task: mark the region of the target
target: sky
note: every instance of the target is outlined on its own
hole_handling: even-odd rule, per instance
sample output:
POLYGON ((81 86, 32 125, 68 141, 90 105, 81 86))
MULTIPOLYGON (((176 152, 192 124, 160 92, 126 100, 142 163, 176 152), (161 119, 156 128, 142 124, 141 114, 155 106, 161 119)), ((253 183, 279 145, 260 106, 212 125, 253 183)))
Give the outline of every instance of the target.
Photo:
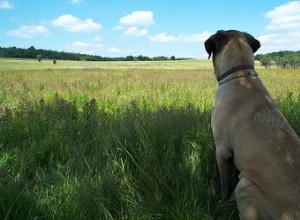
POLYGON ((262 45, 257 54, 283 50, 300 50, 300 1, 274 0, 270 1, 264 0, 241 1, 235 0, 216 0, 212 1, 206 0, 0 0, 0 47, 9 47, 14 46, 22 48, 33 46, 38 49, 48 49, 60 51, 75 52, 104 56, 115 57, 132 55, 136 56, 141 55, 152 57, 157 56, 167 56, 199 58, 208 58, 202 43, 218 30, 238 30, 248 32, 260 41, 262 45))

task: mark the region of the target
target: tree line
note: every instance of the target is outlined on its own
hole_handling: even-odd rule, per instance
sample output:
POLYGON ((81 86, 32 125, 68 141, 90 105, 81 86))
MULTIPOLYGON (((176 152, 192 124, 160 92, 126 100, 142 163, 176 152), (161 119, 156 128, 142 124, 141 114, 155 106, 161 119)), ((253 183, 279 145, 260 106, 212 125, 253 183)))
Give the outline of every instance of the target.
POLYGON ((278 68, 292 68, 297 69, 295 68, 300 68, 300 51, 278 51, 280 52, 275 52, 264 54, 259 54, 255 56, 255 59, 260 61, 262 66, 263 65, 265 68, 269 68, 270 66, 275 64, 278 68))
POLYGON ((87 61, 149 61, 153 60, 153 61, 176 60, 180 60, 191 59, 189 58, 177 58, 174 56, 169 57, 163 56, 158 56, 150 58, 151 57, 141 55, 137 56, 132 56, 132 55, 124 57, 101 57, 103 56, 85 54, 68 52, 62 52, 51 50, 37 49, 33 46, 26 49, 14 47, 7 47, 9 48, 0 47, 0 57, 9 58, 25 58, 36 59, 40 62, 43 59, 53 59, 53 61, 60 60, 71 60, 78 61, 82 60, 87 61))

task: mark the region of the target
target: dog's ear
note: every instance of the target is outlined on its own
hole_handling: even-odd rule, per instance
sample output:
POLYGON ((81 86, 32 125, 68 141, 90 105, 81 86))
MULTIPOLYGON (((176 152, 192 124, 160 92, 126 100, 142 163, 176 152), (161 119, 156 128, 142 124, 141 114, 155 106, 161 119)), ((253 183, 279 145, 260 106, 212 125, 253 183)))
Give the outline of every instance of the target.
POLYGON ((210 58, 213 52, 214 54, 215 50, 215 43, 216 43, 214 39, 214 35, 213 35, 208 39, 206 40, 204 44, 205 46, 206 52, 209 54, 208 59, 210 59, 210 58))
POLYGON ((224 36, 224 31, 222 30, 218 30, 216 34, 213 35, 205 41, 204 45, 206 50, 209 55, 208 59, 210 59, 211 55, 216 53, 220 47, 222 43, 223 42, 221 42, 224 36))
POLYGON ((210 59, 211 55, 216 53, 218 49, 219 41, 220 36, 222 31, 218 31, 217 33, 213 35, 208 39, 204 42, 205 48, 206 50, 209 55, 208 59, 210 59))
POLYGON ((253 51, 254 54, 260 47, 261 46, 259 41, 256 39, 251 35, 245 32, 243 33, 247 39, 248 42, 253 51))

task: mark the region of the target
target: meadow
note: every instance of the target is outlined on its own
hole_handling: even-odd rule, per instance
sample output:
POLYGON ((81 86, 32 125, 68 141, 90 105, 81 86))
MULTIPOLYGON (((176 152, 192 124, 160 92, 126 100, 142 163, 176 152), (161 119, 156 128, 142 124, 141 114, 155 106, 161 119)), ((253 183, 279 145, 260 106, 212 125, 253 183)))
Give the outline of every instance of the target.
MULTIPOLYGON (((159 219, 238 219, 234 200, 221 201, 220 192, 220 180, 215 158, 215 150, 210 123, 214 94, 217 85, 213 72, 211 61, 190 60, 186 61, 138 62, 84 62, 60 61, 55 65, 50 61, 43 61, 39 63, 35 60, 0 59, 0 219, 159 219)), ((256 63, 259 76, 295 131, 300 135, 300 69, 265 69, 256 63)))

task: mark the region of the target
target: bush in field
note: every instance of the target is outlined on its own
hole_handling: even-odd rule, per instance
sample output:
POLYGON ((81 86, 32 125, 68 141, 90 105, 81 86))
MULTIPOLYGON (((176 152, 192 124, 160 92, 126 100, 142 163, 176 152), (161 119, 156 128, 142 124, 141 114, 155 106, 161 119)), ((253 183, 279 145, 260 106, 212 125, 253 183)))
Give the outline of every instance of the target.
POLYGON ((38 62, 41 62, 42 58, 42 55, 40 54, 38 54, 37 57, 38 62))

